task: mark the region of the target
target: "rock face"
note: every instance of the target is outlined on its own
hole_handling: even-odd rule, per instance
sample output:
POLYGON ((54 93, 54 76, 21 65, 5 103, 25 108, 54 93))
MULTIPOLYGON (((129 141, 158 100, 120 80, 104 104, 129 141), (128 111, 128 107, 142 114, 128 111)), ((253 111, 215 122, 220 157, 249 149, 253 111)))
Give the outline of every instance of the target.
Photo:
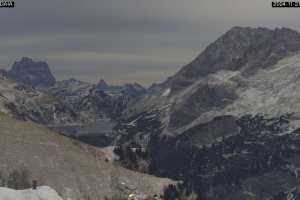
POLYGON ((36 62, 29 58, 23 57, 20 61, 16 61, 11 68, 8 73, 10 77, 21 83, 35 87, 38 86, 46 87, 51 86, 55 84, 55 79, 51 72, 47 63, 42 61, 36 62))
MULTIPOLYGON (((123 122, 119 124, 119 130, 123 135, 119 141, 122 146, 133 146, 146 150, 148 154, 149 171, 156 174, 186 180, 189 189, 193 188, 203 199, 252 199, 246 195, 258 199, 278 199, 280 195, 288 199, 292 194, 295 198, 299 194, 297 181, 294 176, 289 175, 291 167, 294 171, 300 167, 298 163, 298 134, 300 110, 299 104, 300 100, 299 80, 300 72, 300 34, 294 30, 283 28, 273 30, 265 28, 234 27, 210 45, 192 62, 162 84, 156 85, 138 101, 134 103, 126 110, 123 122), (270 182, 274 183, 274 187, 269 186, 270 182), (266 194, 267 187, 270 193, 266 194), (261 184, 257 188, 256 183, 261 184)), ((124 163, 129 164, 125 157, 124 163)), ((142 160, 146 158, 137 156, 142 160)))

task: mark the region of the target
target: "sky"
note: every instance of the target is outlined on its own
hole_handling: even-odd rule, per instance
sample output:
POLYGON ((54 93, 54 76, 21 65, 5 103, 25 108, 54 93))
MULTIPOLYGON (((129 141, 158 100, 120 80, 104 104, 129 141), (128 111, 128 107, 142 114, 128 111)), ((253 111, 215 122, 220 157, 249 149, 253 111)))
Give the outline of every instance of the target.
POLYGON ((268 28, 285 27, 300 30, 300 8, 271 8, 271 0, 70 0, 66 1, 58 0, 15 0, 15 8, 0 8, 0 17, 2 24, 0 31, 0 68, 9 68, 14 62, 22 57, 30 57, 36 60, 47 61, 58 80, 67 79, 73 77, 84 81, 93 82, 103 79, 112 84, 119 84, 131 82, 138 82, 146 86, 154 82, 160 82, 172 75, 183 66, 190 62, 204 50, 207 45, 234 26, 270 27, 268 28))

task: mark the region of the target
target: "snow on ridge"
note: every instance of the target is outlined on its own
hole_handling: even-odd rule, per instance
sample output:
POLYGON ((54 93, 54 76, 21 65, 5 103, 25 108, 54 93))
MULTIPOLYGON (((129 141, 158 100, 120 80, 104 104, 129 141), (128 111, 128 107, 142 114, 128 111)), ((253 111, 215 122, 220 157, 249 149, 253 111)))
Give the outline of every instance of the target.
POLYGON ((1 187, 0 188, 0 200, 63 200, 56 192, 56 191, 51 188, 47 186, 41 186, 43 187, 39 187, 35 190, 31 189, 21 190, 15 190, 7 188, 1 187))
POLYGON ((171 89, 169 88, 167 89, 166 89, 162 95, 163 96, 167 97, 167 95, 168 97, 171 91, 171 89))

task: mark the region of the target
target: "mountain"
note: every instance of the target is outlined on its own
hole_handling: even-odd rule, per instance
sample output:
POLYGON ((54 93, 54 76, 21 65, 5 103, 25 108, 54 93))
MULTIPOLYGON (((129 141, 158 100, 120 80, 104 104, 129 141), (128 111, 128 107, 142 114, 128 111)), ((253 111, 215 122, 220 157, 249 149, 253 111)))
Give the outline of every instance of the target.
POLYGON ((47 63, 45 62, 39 61, 37 62, 32 60, 31 58, 23 57, 20 61, 16 61, 8 72, 8 75, 12 78, 21 83, 31 86, 38 87, 36 86, 46 87, 51 86, 55 84, 55 79, 51 72, 47 63))
POLYGON ((124 84, 122 89, 122 93, 123 93, 130 96, 135 97, 146 93, 146 89, 144 87, 137 83, 130 84, 128 83, 129 84, 124 84))
POLYGON ((97 86, 97 89, 104 91, 106 91, 109 87, 109 85, 102 79, 100 79, 99 83, 98 81, 96 88, 97 86))
POLYGON ((251 75, 261 68, 265 68, 272 65, 292 52, 295 52, 299 50, 300 43, 299 33, 291 29, 283 28, 272 30, 266 28, 234 27, 209 46, 192 62, 183 68, 165 83, 170 86, 174 92, 178 89, 180 90, 181 86, 185 87, 195 82, 199 77, 203 77, 221 70, 242 71, 244 76, 251 75))
MULTIPOLYGON (((83 199, 127 199, 130 194, 137 196, 160 194, 164 186, 173 182, 168 179, 163 179, 152 176, 131 171, 118 166, 110 162, 106 161, 105 154, 102 150, 85 145, 51 131, 45 127, 29 121, 25 122, 11 118, 1 112, 0 117, 0 146, 1 150, 0 163, 0 184, 7 183, 13 187, 22 188, 22 184, 31 183, 31 180, 36 180, 39 185, 46 185, 52 188, 64 199, 80 200, 83 199)), ((0 198, 3 198, 2 194, 0 189, 0 198)))
POLYGON ((71 78, 72 79, 61 81, 57 81, 54 86, 40 89, 43 92, 51 95, 55 98, 60 100, 61 103, 73 111, 77 115, 79 119, 73 123, 48 124, 53 129, 84 142, 90 144, 100 147, 108 146, 113 144, 115 139, 117 136, 114 127, 123 110, 127 107, 128 102, 135 98, 136 96, 141 95, 144 90, 139 84, 127 84, 126 91, 123 92, 122 88, 115 90, 116 86, 108 86, 107 90, 103 91, 96 85, 84 82, 71 78))
POLYGON ((0 74, 0 111, 12 117, 23 120, 28 120, 43 124, 56 131, 90 144, 102 147, 112 145, 116 136, 114 129, 116 119, 125 107, 130 98, 124 95, 112 96, 96 89, 95 85, 77 80, 73 78, 68 80, 60 81, 56 82, 54 86, 44 88, 34 88, 30 86, 15 82, 5 73, 0 74))
POLYGON ((123 105, 124 108, 119 108, 119 104, 123 100, 123 95, 121 92, 112 94, 108 90, 106 91, 99 90, 98 86, 93 84, 84 82, 71 78, 72 79, 62 81, 58 81, 54 86, 42 89, 45 93, 49 93, 55 97, 61 100, 64 104, 69 106, 74 111, 82 116, 86 116, 91 119, 101 119, 106 117, 110 118, 114 118, 114 115, 118 115, 118 109, 124 109, 126 105, 123 105))
POLYGON ((73 136, 86 142, 100 146, 106 146, 112 143, 115 137, 113 128, 117 119, 122 111, 126 108, 127 104, 133 96, 127 95, 121 92, 112 94, 111 93, 98 90, 95 85, 81 81, 72 78, 68 80, 61 81, 57 81, 53 86, 36 88, 22 83, 17 82, 13 79, 4 71, 0 75, 0 111, 1 111, 13 117, 24 120, 29 120, 46 125, 52 129, 70 136, 73 136))
POLYGON ((4 164, 0 165, 0 186, 8 186, 19 189, 29 188, 31 180, 37 180, 40 185, 47 185, 56 190, 63 199, 127 199, 129 195, 140 198, 162 193, 164 187, 173 182, 168 179, 162 179, 149 175, 139 173, 125 169, 111 162, 111 157, 117 158, 113 152, 113 147, 102 149, 93 147, 63 136, 48 129, 45 125, 55 130, 60 126, 72 127, 76 130, 80 130, 79 134, 83 134, 83 139, 80 135, 73 138, 99 146, 107 146, 113 143, 109 140, 114 136, 109 134, 114 125, 110 125, 105 131, 103 123, 107 119, 109 124, 122 105, 125 109, 127 101, 123 94, 117 95, 111 95, 96 89, 95 85, 80 81, 73 78, 68 80, 56 82, 53 86, 45 87, 35 87, 15 81, 8 73, 0 71, 0 139, 1 155, 0 162, 4 164), (89 137, 89 133, 94 134, 88 127, 95 121, 99 127, 98 120, 101 120, 101 134, 96 137, 89 137), (87 134, 82 133, 87 130, 87 134))
MULTIPOLYGON (((258 95, 259 91, 268 92, 262 85, 270 87, 276 83, 276 87, 280 83, 285 84, 289 84, 294 77, 284 74, 276 73, 281 70, 287 73, 297 69, 297 65, 292 67, 292 64, 297 63, 297 51, 300 50, 300 34, 295 31, 284 28, 272 30, 265 28, 250 28, 234 27, 209 46, 192 62, 180 70, 172 77, 165 82, 156 87, 158 88, 150 94, 145 95, 142 100, 129 108, 128 112, 136 114, 141 111, 150 110, 163 110, 160 113, 165 127, 163 132, 182 133, 183 127, 187 127, 193 126, 192 122, 197 123, 197 118, 200 122, 199 116, 207 121, 212 117, 205 117, 210 113, 214 116, 218 115, 217 113, 242 99, 242 94, 246 95, 244 90, 254 91, 253 95, 258 95), (282 70, 281 68, 286 62, 288 66, 282 70), (275 81, 270 74, 278 76, 275 81), (287 77, 290 82, 283 82, 287 77), (213 115, 211 111, 215 111, 213 115)), ((239 109, 246 109, 241 104, 239 109)), ((248 103, 244 97, 243 103, 248 103)), ((275 105, 277 102, 269 102, 275 105)), ((255 98, 246 98, 248 100, 255 98)))
MULTIPOLYGON (((300 69, 300 34, 296 31, 285 28, 277 28, 273 30, 266 28, 234 27, 210 45, 193 61, 163 83, 153 86, 150 91, 137 101, 130 103, 123 116, 123 120, 117 127, 122 136, 119 140, 120 146, 140 148, 147 152, 147 158, 136 156, 141 160, 147 160, 149 172, 162 176, 185 180, 188 190, 195 190, 201 199, 271 199, 286 198, 299 195, 295 173, 299 167, 298 158, 299 149, 298 140, 300 91, 298 90, 300 69)), ((134 166, 125 156, 122 162, 127 166, 134 166)))

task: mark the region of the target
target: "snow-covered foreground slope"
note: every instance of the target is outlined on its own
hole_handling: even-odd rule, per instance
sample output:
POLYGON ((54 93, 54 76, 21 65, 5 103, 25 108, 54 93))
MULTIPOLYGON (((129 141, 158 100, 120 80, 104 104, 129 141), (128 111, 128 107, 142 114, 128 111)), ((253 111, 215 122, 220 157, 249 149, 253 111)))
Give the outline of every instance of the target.
POLYGON ((28 189, 26 190, 15 190, 7 188, 0 187, 0 200, 62 200, 62 199, 56 192, 56 191, 49 187, 45 186, 41 187, 38 187, 37 190, 28 189))

